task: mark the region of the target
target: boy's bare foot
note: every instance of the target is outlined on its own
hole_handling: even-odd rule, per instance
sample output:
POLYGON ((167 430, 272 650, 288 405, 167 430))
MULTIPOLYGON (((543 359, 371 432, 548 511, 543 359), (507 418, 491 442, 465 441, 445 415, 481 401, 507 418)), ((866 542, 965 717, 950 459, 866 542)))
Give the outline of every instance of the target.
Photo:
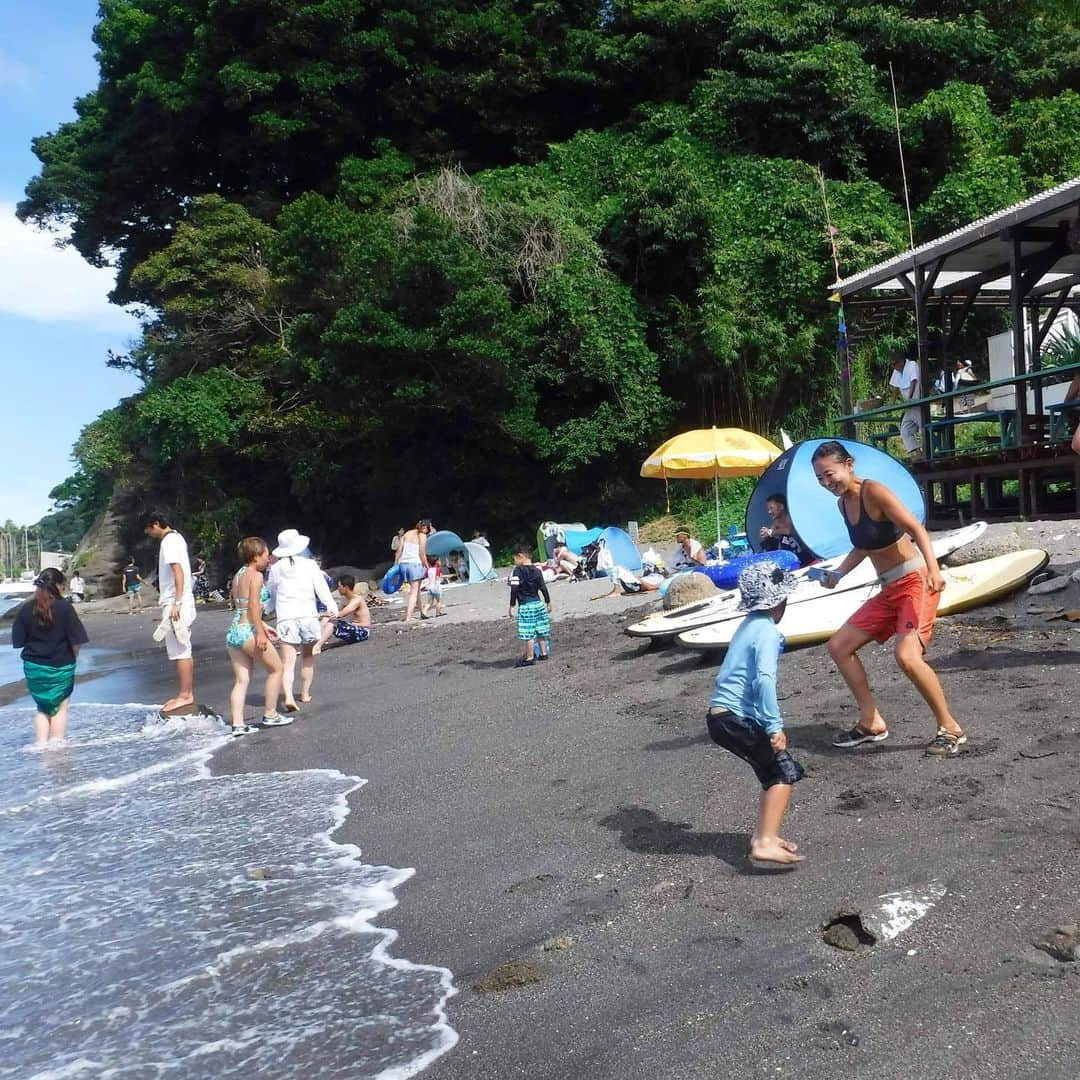
POLYGON ((796 843, 788 841, 782 838, 778 838, 778 842, 781 847, 790 852, 794 853, 798 851, 798 846, 796 843))
POLYGON ((804 857, 789 849, 793 846, 777 839, 757 842, 751 844, 750 858, 752 862, 770 865, 793 865, 805 860, 804 857))

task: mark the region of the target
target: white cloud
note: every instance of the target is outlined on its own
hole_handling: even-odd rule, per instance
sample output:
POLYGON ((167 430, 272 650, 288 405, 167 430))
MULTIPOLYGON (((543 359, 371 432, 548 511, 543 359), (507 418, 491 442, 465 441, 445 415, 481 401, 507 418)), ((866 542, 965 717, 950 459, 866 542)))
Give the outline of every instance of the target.
POLYGON ((80 323, 95 330, 117 330, 135 333, 139 326, 131 314, 108 302, 107 295, 114 285, 114 273, 111 269, 91 267, 73 248, 56 247, 56 235, 23 223, 15 217, 15 204, 0 202, 0 311, 36 322, 80 323))
POLYGON ((0 49, 0 87, 9 87, 21 92, 29 92, 33 81, 31 68, 21 61, 0 49))

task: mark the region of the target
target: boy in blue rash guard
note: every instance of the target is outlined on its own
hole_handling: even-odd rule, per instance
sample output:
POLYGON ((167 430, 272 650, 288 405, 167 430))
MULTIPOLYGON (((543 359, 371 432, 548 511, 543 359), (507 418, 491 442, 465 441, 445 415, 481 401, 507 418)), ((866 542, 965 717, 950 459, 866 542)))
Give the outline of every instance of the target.
POLYGON ((792 785, 803 777, 803 769, 788 752, 776 691, 778 658, 783 648, 783 637, 776 626, 785 611, 787 598, 797 583, 795 577, 767 560, 747 566, 739 575, 740 609, 749 613, 733 637, 717 679, 706 721, 712 740, 750 764, 762 787, 757 826, 751 840, 750 861, 770 865, 792 865, 803 860, 795 845, 781 838, 778 833, 790 800, 792 785))

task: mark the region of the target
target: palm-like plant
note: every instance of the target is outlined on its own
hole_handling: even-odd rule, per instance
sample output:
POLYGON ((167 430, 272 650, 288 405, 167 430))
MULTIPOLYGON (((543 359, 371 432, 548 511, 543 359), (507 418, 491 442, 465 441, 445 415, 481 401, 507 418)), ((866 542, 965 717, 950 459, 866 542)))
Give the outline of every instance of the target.
POLYGON ((1043 368, 1063 366, 1080 363, 1080 331, 1073 329, 1068 329, 1054 335, 1044 348, 1042 354, 1042 364, 1043 368))

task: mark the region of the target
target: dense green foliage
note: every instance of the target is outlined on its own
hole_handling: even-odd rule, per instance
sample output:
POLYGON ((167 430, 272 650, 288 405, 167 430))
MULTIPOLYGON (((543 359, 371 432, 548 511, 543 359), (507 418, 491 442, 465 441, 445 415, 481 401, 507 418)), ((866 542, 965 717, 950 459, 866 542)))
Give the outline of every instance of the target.
MULTIPOLYGON (((889 64, 895 71, 917 232, 925 238, 1080 172, 1080 36, 1068 5, 1037 0, 693 0, 518 3, 409 0, 101 0, 99 87, 77 103, 78 119, 34 141, 42 166, 19 210, 24 218, 72 226, 72 241, 87 259, 118 265, 117 299, 146 306, 144 338, 122 359, 144 379, 144 390, 88 427, 75 452, 88 501, 113 479, 173 504, 206 545, 300 521, 337 557, 355 557, 421 512, 451 526, 528 533, 537 517, 632 517, 661 493, 636 478, 642 456, 672 430, 716 422, 798 434, 818 428, 838 405, 834 309, 825 299, 833 273, 820 174, 847 271, 902 249, 908 237, 897 163, 889 64)), ((878 380, 863 356, 860 378, 878 380)))

